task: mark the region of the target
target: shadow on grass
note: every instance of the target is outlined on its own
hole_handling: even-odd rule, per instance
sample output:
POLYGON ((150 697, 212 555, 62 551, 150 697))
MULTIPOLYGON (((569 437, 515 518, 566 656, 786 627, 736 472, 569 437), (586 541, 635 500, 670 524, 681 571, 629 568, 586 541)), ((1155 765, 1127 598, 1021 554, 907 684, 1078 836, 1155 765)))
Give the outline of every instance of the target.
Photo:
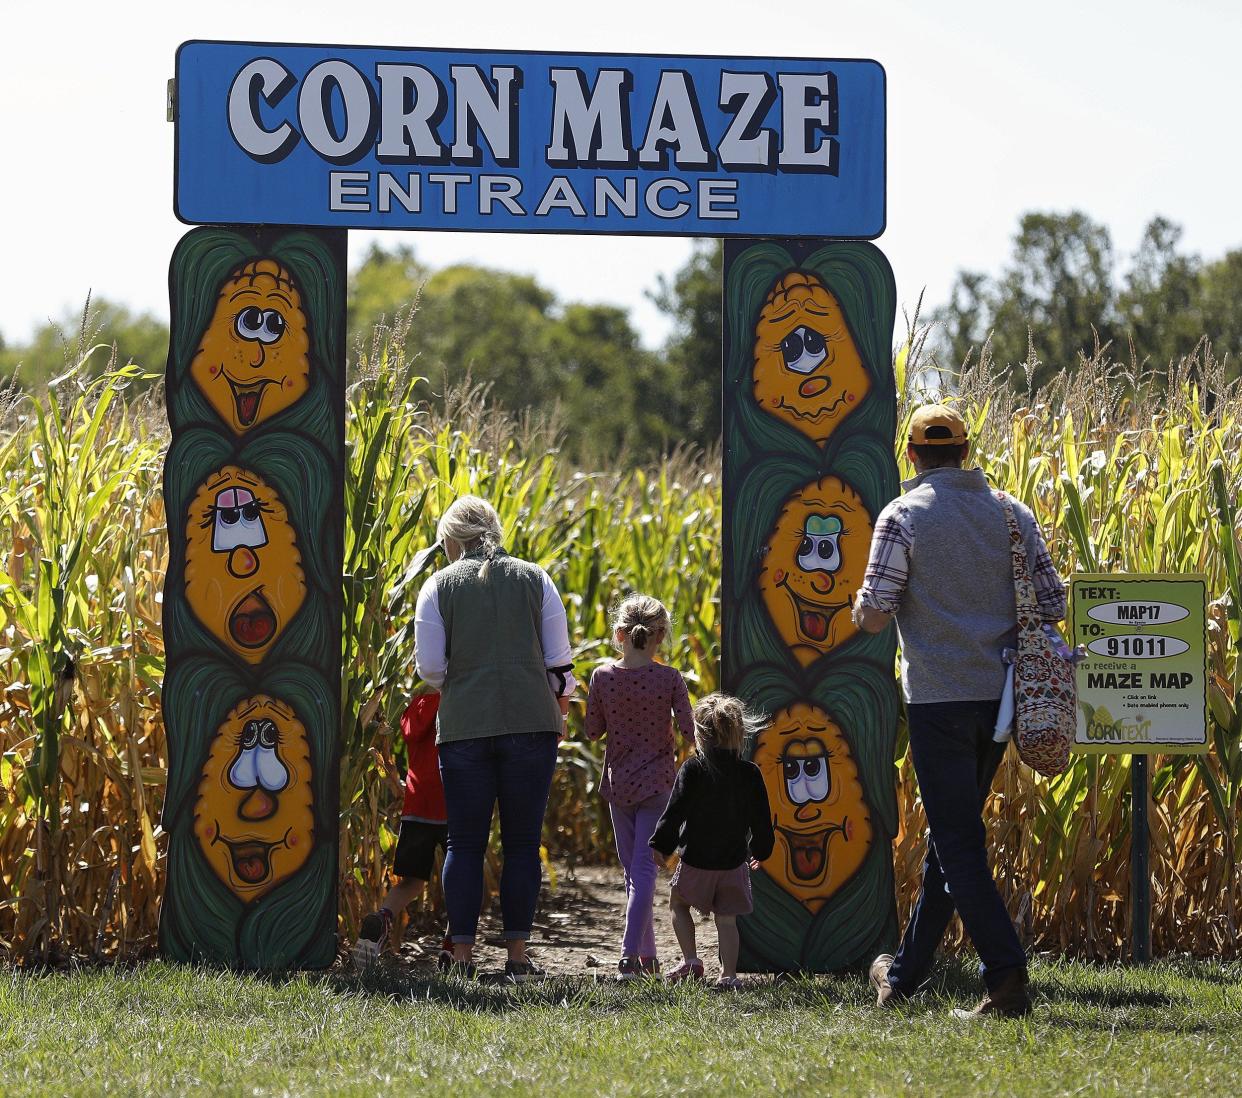
POLYGON ((1156 972, 1170 971, 1181 977, 1215 985, 1233 988, 1242 987, 1242 962, 1236 961, 1219 962, 1197 958, 1184 957, 1174 960, 1161 960, 1154 963, 1153 968, 1156 972))
POLYGON ((1099 1015, 1077 1016, 1037 1015, 1037 1020, 1056 1028, 1088 1033, 1116 1034, 1122 1032, 1130 1034, 1147 1032, 1175 1035, 1193 1035, 1236 1034, 1241 1026, 1237 1018, 1222 1017, 1214 1019, 1188 1019, 1155 1013, 1138 1017, 1119 1018, 1099 1015))
MULTIPOLYGON (((667 985, 657 980, 618 984, 611 979, 561 975, 536 984, 512 986, 493 976, 474 981, 411 974, 394 965, 379 965, 365 973, 333 972, 308 977, 343 995, 365 995, 397 1002, 425 1002, 474 1013, 497 1013, 545 1008, 588 1009, 597 1013, 618 1013, 684 1004, 700 994, 710 1001, 732 1002, 751 1015, 796 1010, 838 1010, 843 1008, 869 1012, 873 1007, 873 995, 865 980, 852 976, 785 975, 772 977, 749 976, 743 990, 726 995, 712 991, 708 983, 697 990, 667 985)), ((1200 1023, 1204 1032, 1237 1026, 1237 1021, 1225 1023, 1166 1020, 1158 1014, 1119 1018, 1110 1012, 1139 1009, 1147 1011, 1175 1009, 1183 1019, 1188 999, 1156 990, 1120 986, 1112 988, 1075 987, 1036 978, 1032 986, 1033 997, 1053 1023, 1102 1030, 1129 1028, 1194 1032, 1200 1023), (1056 1018, 1059 1007, 1075 1011, 1074 1017, 1056 1018), (1098 1012, 1096 1018, 1081 1012, 1098 1012)), ((928 982, 906 1009, 913 1013, 935 1013, 977 1002, 982 993, 982 982, 969 971, 952 965, 928 982)), ((289 978, 259 976, 278 985, 289 978)))
MULTIPOLYGON (((855 974, 836 975, 746 976, 746 986, 737 993, 716 993, 705 987, 669 986, 656 979, 619 984, 602 972, 599 977, 579 975, 554 976, 541 983, 515 986, 502 983, 498 973, 486 974, 481 981, 465 981, 411 968, 388 958, 360 975, 343 965, 320 973, 233 973, 237 976, 278 990, 300 983, 319 987, 336 996, 402 1004, 424 1003, 448 1010, 493 1016, 534 1011, 579 1011, 599 1016, 686 1010, 755 1016, 797 1012, 879 1018, 867 980, 855 974)), ((1179 1034, 1239 1032, 1242 1028, 1242 998, 1221 990, 1230 966, 1217 969, 1207 963, 1177 961, 1142 970, 1037 962, 1031 970, 1036 1023, 1093 1034, 1127 1031, 1179 1034)), ((924 1017, 976 1002, 983 988, 973 964, 952 958, 938 965, 932 980, 900 1013, 924 1017)), ((205 966, 203 974, 225 974, 228 970, 205 966)), ((83 976, 100 970, 97 966, 82 966, 83 976)), ((121 966, 121 974, 142 966, 121 966)))
POLYGON ((1052 1002, 1067 1002, 1098 1009, 1113 1009, 1131 1007, 1171 1007, 1185 1003, 1185 999, 1160 991, 1138 988, 1083 988, 1069 987, 1058 983, 1050 985, 1036 985, 1036 990, 1042 999, 1052 1002))
MULTIPOLYGON (((340 994, 373 996, 396 1002, 426 1002, 477 1013, 498 1013, 535 1008, 586 1008, 595 1012, 614 1013, 687 1003, 692 997, 725 1004, 734 1003, 749 1013, 770 1013, 798 1009, 832 1009, 842 1006, 862 1007, 870 1000, 857 980, 806 976, 748 977, 745 988, 736 992, 715 992, 709 982, 695 987, 671 986, 657 979, 618 983, 610 978, 559 976, 537 983, 514 986, 492 976, 471 982, 447 977, 410 975, 397 968, 380 964, 362 974, 332 972, 310 977, 340 994)), ((278 984, 284 982, 280 977, 258 977, 278 984)))

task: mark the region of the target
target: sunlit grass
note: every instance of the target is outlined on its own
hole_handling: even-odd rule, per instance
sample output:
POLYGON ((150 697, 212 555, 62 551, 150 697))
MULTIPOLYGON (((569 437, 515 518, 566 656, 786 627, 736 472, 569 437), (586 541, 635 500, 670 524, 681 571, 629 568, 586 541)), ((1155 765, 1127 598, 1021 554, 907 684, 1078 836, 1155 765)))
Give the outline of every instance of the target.
POLYGON ((27 1094, 298 1094, 302 1093, 464 1095, 507 1092, 532 1095, 743 1094, 1232 1094, 1242 1083, 1242 971, 1162 964, 1140 972, 1065 964, 1034 966, 1035 1013, 1030 1020, 969 1026, 949 1017, 949 1007, 969 1002, 977 986, 966 968, 950 967, 932 990, 898 1014, 876 1011, 862 976, 765 983, 731 996, 698 987, 598 984, 567 978, 521 989, 412 980, 396 974, 363 979, 332 975, 266 979, 154 965, 43 976, 12 972, 0 984, 0 1010, 8 1038, 0 1046, 0 1091, 27 1094))

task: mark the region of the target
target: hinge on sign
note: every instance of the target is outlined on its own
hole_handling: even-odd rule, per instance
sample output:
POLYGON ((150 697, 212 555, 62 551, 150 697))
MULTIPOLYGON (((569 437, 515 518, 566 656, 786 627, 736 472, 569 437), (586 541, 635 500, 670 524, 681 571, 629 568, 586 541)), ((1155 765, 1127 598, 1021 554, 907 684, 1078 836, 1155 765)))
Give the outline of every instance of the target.
POLYGON ((175 118, 176 92, 176 80, 174 78, 167 80, 166 95, 166 122, 174 122, 175 118))

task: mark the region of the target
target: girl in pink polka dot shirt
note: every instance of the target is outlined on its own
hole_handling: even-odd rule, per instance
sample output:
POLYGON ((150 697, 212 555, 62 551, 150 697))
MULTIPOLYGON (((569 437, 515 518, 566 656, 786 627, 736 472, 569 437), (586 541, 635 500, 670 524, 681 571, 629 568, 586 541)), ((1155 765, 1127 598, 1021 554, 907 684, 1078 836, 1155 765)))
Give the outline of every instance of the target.
POLYGON ((686 684, 677 669, 654 662, 654 654, 670 629, 670 615, 661 602, 649 596, 633 595, 620 605, 613 620, 614 641, 622 657, 598 668, 591 679, 586 716, 586 735, 593 740, 608 736, 600 793, 609 803, 619 857, 623 869, 627 896, 626 917, 618 979, 659 972, 654 935, 653 907, 658 868, 648 843, 668 800, 676 773, 676 750, 672 725, 673 716, 684 741, 693 741, 694 725, 686 684))

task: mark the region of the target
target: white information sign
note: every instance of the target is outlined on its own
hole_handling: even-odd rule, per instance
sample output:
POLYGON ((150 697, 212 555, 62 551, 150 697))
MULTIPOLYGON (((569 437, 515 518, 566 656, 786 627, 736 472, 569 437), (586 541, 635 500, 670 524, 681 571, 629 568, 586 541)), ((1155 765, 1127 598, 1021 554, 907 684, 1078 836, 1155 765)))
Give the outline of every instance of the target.
POLYGON ((1079 712, 1075 749, 1084 752, 1153 753, 1199 753, 1208 750, 1208 724, 1206 629, 1206 578, 1198 575, 1138 574, 1075 574, 1071 586, 1071 615, 1074 644, 1086 646, 1087 657, 1076 666, 1079 712))

